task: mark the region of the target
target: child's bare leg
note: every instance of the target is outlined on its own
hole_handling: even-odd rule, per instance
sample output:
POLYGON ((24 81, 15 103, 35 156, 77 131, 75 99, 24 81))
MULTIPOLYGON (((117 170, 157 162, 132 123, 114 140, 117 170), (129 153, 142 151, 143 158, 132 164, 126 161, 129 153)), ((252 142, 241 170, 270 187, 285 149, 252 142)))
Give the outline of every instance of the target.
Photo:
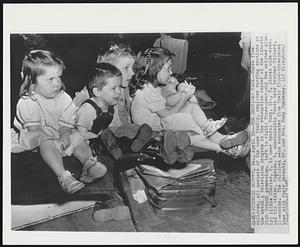
POLYGON ((43 159, 57 176, 60 183, 62 187, 62 190, 70 194, 72 194, 82 189, 85 185, 81 182, 76 180, 69 171, 64 170, 63 161, 60 152, 57 148, 55 141, 51 140, 47 140, 49 141, 42 142, 39 147, 40 151, 40 153, 43 159))
POLYGON ((202 136, 198 135, 194 135, 190 137, 191 141, 191 145, 194 146, 204 149, 210 150, 211 151, 220 152, 222 150, 220 146, 211 140, 202 136))
POLYGON ((214 142, 214 143, 219 144, 221 140, 222 140, 228 135, 224 135, 219 132, 215 132, 214 134, 209 137, 208 138, 214 142))
POLYGON ((219 145, 222 150, 220 152, 230 155, 243 157, 241 156, 245 155, 241 153, 246 152, 247 152, 247 145, 248 135, 247 131, 240 131, 236 133, 229 135, 224 135, 218 132, 215 132, 212 136, 208 137, 208 138, 214 142, 219 145), (224 151, 227 150, 228 152, 224 151))
POLYGON ((207 122, 208 119, 207 118, 205 114, 198 104, 194 103, 188 103, 179 111, 182 113, 186 113, 191 114, 194 120, 200 128, 203 124, 207 122))
POLYGON ((210 119, 211 120, 208 120, 205 114, 198 104, 194 103, 187 103, 179 112, 184 113, 191 114, 192 118, 201 129, 206 137, 208 137, 215 133, 216 131, 224 125, 227 120, 227 118, 223 118, 219 120, 214 121, 210 119))
POLYGON ((62 158, 60 153, 56 146, 54 141, 53 140, 49 140, 40 144, 39 151, 40 149, 40 153, 43 159, 51 169, 58 177, 62 175, 65 171, 63 164, 62 158))
POLYGON ((191 141, 191 145, 194 146, 211 151, 214 151, 218 153, 222 153, 232 157, 235 158, 241 157, 244 148, 243 145, 236 146, 228 150, 225 150, 220 147, 219 144, 217 144, 211 140, 207 138, 203 138, 203 137, 199 135, 195 135, 190 137, 191 141))
POLYGON ((73 154, 82 164, 86 164, 85 163, 89 158, 93 156, 91 149, 88 145, 88 144, 83 141, 81 143, 74 148, 73 154))

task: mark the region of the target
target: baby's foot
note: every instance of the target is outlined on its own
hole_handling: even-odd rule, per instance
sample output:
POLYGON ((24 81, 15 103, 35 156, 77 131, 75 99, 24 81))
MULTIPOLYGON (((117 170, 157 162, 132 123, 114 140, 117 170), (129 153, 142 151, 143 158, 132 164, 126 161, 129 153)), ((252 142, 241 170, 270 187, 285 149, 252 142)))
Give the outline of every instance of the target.
POLYGON ((82 173, 80 178, 80 182, 81 181, 85 183, 91 183, 98 178, 104 177, 103 176, 106 174, 107 170, 106 166, 100 162, 97 161, 97 158, 93 157, 90 157, 86 162, 82 169, 82 173))

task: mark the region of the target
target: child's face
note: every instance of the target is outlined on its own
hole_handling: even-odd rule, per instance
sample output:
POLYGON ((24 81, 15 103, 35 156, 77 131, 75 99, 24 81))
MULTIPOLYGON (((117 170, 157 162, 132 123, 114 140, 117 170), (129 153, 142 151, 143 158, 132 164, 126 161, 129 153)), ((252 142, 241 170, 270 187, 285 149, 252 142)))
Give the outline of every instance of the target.
POLYGON ((119 100, 120 94, 120 89, 121 81, 122 81, 121 77, 112 77, 106 79, 106 85, 100 90, 99 91, 99 96, 98 96, 103 102, 105 104, 109 106, 112 106, 117 104, 119 100))
POLYGON ((115 66, 122 72, 122 81, 121 86, 124 87, 128 87, 128 85, 134 74, 133 70, 134 60, 132 56, 120 56, 122 57, 115 58, 112 63, 115 66))
POLYGON ((45 97, 46 98, 53 98, 57 96, 61 90, 62 82, 61 83, 62 69, 59 67, 54 66, 52 67, 45 68, 45 73, 36 77, 36 83, 34 84, 34 88, 37 93, 45 97))
POLYGON ((172 74, 171 65, 172 64, 170 58, 163 66, 162 68, 157 75, 158 82, 161 84, 167 85, 165 84, 167 84, 171 74, 172 74))

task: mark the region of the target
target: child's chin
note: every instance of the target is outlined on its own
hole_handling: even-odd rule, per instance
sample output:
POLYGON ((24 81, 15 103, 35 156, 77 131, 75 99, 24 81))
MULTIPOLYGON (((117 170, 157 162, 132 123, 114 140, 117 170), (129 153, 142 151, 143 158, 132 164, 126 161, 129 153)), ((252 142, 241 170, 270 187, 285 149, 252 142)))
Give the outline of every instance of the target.
POLYGON ((113 106, 117 105, 118 101, 119 100, 115 100, 113 101, 112 101, 110 105, 113 106))
POLYGON ((52 99, 56 97, 57 95, 58 97, 59 92, 57 93, 50 94, 46 95, 43 95, 44 97, 48 99, 52 99))

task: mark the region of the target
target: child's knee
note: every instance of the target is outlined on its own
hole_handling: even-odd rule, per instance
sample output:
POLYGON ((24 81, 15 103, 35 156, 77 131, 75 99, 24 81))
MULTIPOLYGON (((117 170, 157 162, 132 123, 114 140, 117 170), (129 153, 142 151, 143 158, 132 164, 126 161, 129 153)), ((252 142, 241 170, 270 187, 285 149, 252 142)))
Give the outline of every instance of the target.
POLYGON ((80 141, 82 142, 79 142, 77 146, 74 148, 73 153, 74 155, 78 155, 85 154, 88 156, 92 153, 90 146, 84 141, 80 141))
POLYGON ((42 148, 55 148, 57 146, 55 142, 57 141, 53 139, 48 139, 46 140, 45 140, 41 143, 40 143, 39 147, 42 148))
POLYGON ((47 152, 58 153, 56 154, 61 155, 63 152, 63 146, 61 142, 57 140, 51 139, 49 139, 43 142, 39 145, 39 149, 43 154, 43 152, 47 152))
POLYGON ((191 102, 190 102, 186 104, 184 108, 186 109, 184 110, 190 113, 192 113, 195 109, 200 108, 199 105, 191 102))

